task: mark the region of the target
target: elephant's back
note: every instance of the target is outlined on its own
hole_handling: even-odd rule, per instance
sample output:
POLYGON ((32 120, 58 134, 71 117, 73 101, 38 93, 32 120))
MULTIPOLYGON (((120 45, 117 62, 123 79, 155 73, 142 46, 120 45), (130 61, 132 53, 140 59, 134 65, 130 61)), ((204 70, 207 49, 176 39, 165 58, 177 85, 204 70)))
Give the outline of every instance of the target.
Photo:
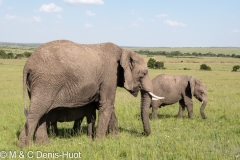
POLYGON ((185 77, 186 76, 170 75, 166 74, 162 74, 157 76, 152 80, 153 88, 153 93, 160 96, 164 96, 166 98, 162 100, 161 101, 161 102, 168 105, 168 104, 172 104, 178 102, 181 98, 182 93, 185 91, 186 85, 187 81, 183 81, 183 80, 185 77))
POLYGON ((58 74, 56 75, 62 74, 66 74, 73 73, 77 75, 80 73, 85 75, 91 72, 91 73, 98 72, 98 70, 93 66, 97 64, 97 68, 101 69, 101 66, 103 66, 101 58, 101 54, 99 50, 97 50, 89 45, 79 44, 66 40, 58 40, 56 41, 50 42, 42 45, 36 49, 32 55, 29 58, 25 65, 25 68, 30 68, 36 72, 41 73, 47 73, 51 75, 58 74))

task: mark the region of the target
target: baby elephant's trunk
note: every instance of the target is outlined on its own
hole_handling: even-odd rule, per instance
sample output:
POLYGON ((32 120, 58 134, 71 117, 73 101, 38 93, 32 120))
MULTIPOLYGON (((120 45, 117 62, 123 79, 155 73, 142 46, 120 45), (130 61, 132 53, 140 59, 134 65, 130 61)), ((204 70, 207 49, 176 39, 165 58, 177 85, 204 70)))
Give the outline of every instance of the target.
POLYGON ((204 110, 207 104, 208 100, 206 99, 202 101, 202 104, 200 109, 200 113, 203 119, 206 119, 207 118, 204 112, 204 110))

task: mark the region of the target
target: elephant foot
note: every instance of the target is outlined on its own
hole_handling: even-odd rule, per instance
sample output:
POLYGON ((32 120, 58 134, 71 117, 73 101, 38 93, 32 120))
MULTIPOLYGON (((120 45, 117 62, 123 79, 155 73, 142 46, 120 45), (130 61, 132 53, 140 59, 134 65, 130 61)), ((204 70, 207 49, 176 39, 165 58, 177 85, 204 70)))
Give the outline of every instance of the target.
POLYGON ((24 148, 24 147, 28 146, 28 143, 26 139, 19 139, 18 145, 20 148, 24 148))
POLYGON ((153 116, 151 117, 153 121, 158 120, 157 116, 153 116))
POLYGON ((71 132, 71 136, 76 136, 81 134, 81 129, 77 128, 79 129, 73 128, 71 132))
POLYGON ((182 119, 182 115, 178 115, 177 117, 178 119, 182 119))
POLYGON ((146 136, 146 137, 150 135, 150 133, 146 132, 142 132, 141 134, 142 136, 146 136))
POLYGON ((157 115, 158 114, 153 112, 151 116, 152 121, 153 120, 157 120, 158 119, 157 115))
POLYGON ((115 138, 119 138, 119 135, 118 128, 114 128, 116 127, 112 128, 108 128, 108 136, 111 137, 115 138))
POLYGON ((23 129, 20 134, 19 137, 19 139, 18 146, 22 148, 28 146, 28 137, 26 135, 25 129, 23 129))
POLYGON ((201 115, 203 119, 207 119, 208 118, 204 115, 206 114, 203 114, 201 115))
POLYGON ((49 137, 46 135, 42 137, 37 137, 35 141, 36 144, 40 145, 49 143, 50 141, 49 137))

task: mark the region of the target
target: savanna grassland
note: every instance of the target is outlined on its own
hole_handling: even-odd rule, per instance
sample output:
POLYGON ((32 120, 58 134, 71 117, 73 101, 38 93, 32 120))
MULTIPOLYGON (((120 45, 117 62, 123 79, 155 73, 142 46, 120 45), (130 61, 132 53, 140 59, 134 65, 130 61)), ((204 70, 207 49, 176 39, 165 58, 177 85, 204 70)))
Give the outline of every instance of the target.
MULTIPOLYGON (((17 158, 22 150, 26 159, 28 155, 35 159, 39 156, 44 159, 42 153, 74 153, 81 152, 81 159, 131 159, 135 160, 144 159, 205 159, 209 160, 220 159, 240 159, 240 72, 231 72, 233 65, 240 65, 240 58, 234 58, 203 57, 197 58, 169 58, 162 56, 153 56, 158 61, 164 61, 165 70, 149 69, 150 76, 152 78, 159 74, 177 74, 192 75, 204 82, 207 86, 208 96, 209 101, 205 111, 207 118, 206 120, 202 119, 199 112, 201 103, 194 99, 194 119, 190 121, 187 117, 187 111, 182 119, 177 119, 176 116, 178 112, 178 104, 176 104, 158 109, 158 120, 154 121, 150 121, 152 132, 150 136, 146 137, 141 135, 143 129, 141 120, 139 120, 140 106, 140 95, 136 98, 122 88, 117 88, 115 107, 119 125, 119 138, 107 136, 105 139, 95 142, 87 138, 86 134, 87 126, 85 120, 82 126, 82 131, 77 137, 70 137, 70 131, 74 122, 57 123, 61 134, 58 138, 51 135, 49 144, 43 145, 33 145, 26 148, 22 149, 17 146, 18 136, 24 125, 25 119, 23 112, 22 83, 22 73, 23 67, 27 59, 0 59, 0 143, 0 153, 6 152, 9 159, 9 155, 10 151, 16 151, 17 158), (199 71, 201 63, 204 63, 211 67, 212 71, 199 71), (182 69, 187 67, 189 70, 182 69)), ((146 61, 150 58, 143 55, 146 61)), ((67 154, 61 158, 67 158, 67 154)))

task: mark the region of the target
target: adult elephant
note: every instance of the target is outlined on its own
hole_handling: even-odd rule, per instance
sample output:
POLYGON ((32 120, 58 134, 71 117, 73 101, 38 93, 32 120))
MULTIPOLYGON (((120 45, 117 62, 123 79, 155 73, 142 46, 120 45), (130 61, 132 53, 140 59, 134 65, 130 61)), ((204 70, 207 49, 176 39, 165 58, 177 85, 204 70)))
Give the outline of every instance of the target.
POLYGON ((193 118, 193 105, 192 98, 193 96, 197 99, 202 103, 200 110, 201 116, 205 119, 206 117, 204 111, 208 101, 207 94, 206 86, 204 83, 192 76, 182 75, 173 75, 161 74, 157 76, 152 80, 153 88, 153 93, 157 95, 159 94, 166 97, 166 98, 160 101, 153 101, 152 99, 150 107, 152 107, 152 119, 157 119, 157 109, 160 107, 173 104, 177 102, 179 102, 179 110, 178 117, 181 118, 186 107, 187 107, 188 112, 188 116, 189 118, 193 118))
MULTIPOLYGON (((96 139, 100 139, 104 137, 109 123, 110 118, 115 118, 114 122, 116 122, 116 118, 114 110, 114 105, 116 90, 116 86, 123 87, 130 92, 133 96, 137 96, 139 90, 141 90, 142 96, 150 94, 156 98, 161 98, 152 94, 152 85, 148 73, 148 68, 143 58, 131 50, 123 49, 112 43, 106 43, 86 45, 76 43, 66 40, 58 40, 44 44, 37 48, 27 61, 24 67, 23 74, 23 88, 25 108, 26 108, 26 88, 31 98, 29 111, 24 129, 22 131, 19 138, 19 145, 22 146, 28 145, 32 141, 35 129, 46 128, 46 123, 42 117, 51 110, 60 106, 68 107, 71 108, 84 106, 95 101, 99 103, 98 122, 96 133, 96 139), (42 122, 38 121, 42 118, 42 122)), ((110 124, 109 128, 114 130, 114 126, 110 124)), ((144 98, 142 98, 142 102, 144 103, 144 98)))

